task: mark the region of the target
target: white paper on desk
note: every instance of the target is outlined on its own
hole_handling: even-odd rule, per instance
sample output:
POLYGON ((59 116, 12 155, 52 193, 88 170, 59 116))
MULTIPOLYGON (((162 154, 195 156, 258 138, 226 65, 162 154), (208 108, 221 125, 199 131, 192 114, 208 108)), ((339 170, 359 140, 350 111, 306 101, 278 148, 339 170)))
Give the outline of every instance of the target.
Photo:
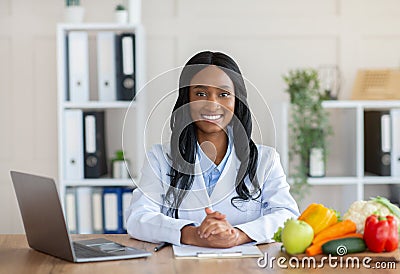
POLYGON ((257 246, 249 244, 241 245, 229 248, 208 248, 188 245, 176 246, 174 244, 173 248, 174 254, 176 258, 230 258, 253 257, 262 257, 263 255, 257 246))

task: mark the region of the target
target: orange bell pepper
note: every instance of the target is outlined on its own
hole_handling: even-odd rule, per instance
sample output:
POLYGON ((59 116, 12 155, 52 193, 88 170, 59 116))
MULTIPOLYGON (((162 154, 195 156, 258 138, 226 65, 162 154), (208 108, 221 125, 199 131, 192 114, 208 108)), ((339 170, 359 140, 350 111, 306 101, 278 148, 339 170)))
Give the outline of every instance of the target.
POLYGON ((330 226, 337 223, 337 217, 335 211, 324 206, 321 204, 312 203, 303 212, 298 219, 306 222, 312 227, 314 231, 314 235, 316 235, 321 231, 330 226))

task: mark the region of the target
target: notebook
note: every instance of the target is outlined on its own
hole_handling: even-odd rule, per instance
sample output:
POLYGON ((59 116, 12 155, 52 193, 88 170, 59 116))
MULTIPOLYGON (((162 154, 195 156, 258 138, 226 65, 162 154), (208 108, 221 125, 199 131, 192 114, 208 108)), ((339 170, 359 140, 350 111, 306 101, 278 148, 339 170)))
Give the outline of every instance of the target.
POLYGON ((11 176, 18 202, 29 246, 38 251, 72 262, 82 262, 105 261, 146 257, 152 255, 149 252, 142 250, 122 245, 103 238, 80 241, 71 241, 66 225, 65 219, 54 180, 50 178, 42 177, 30 174, 11 171, 11 176))

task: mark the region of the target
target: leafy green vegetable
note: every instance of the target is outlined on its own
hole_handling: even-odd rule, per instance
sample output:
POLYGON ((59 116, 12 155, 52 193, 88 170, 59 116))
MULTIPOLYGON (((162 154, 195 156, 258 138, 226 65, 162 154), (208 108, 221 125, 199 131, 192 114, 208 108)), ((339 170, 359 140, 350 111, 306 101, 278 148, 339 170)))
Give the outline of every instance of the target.
POLYGON ((340 222, 342 221, 342 218, 340 212, 332 208, 329 209, 332 210, 335 214, 337 218, 337 221, 340 222))
POLYGON ((398 207, 390 202, 388 199, 383 197, 378 196, 370 199, 381 204, 387 207, 396 217, 400 218, 400 211, 399 207, 398 207))
POLYGON ((283 228, 284 227, 279 227, 277 231, 274 233, 273 240, 275 240, 277 242, 282 242, 281 235, 283 228))
MULTIPOLYGON (((371 198, 371 200, 381 204, 389 209, 390 212, 398 218, 400 219, 400 208, 393 204, 386 198, 378 196, 377 197, 371 198)), ((398 224, 398 228, 399 238, 400 236, 400 224, 398 224)))

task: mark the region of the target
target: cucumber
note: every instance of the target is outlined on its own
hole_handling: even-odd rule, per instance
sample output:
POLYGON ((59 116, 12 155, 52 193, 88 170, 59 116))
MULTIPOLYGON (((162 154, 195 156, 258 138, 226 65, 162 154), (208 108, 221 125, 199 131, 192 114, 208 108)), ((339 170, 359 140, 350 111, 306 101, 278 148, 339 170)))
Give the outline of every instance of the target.
POLYGON ((333 240, 329 241, 322 245, 322 250, 324 254, 329 254, 342 256, 347 254, 361 252, 365 251, 367 248, 365 243, 363 239, 355 237, 348 237, 350 238, 345 238, 333 240))

